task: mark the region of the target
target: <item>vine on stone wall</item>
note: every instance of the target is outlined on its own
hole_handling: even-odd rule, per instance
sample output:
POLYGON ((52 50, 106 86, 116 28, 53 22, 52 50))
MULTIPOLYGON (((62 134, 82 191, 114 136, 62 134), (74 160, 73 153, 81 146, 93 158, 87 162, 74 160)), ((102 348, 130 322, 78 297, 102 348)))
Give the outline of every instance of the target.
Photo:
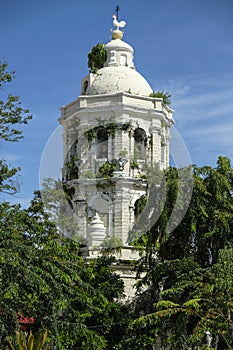
POLYGON ((78 160, 77 156, 71 156, 70 160, 65 163, 66 170, 67 176, 67 180, 71 180, 76 179, 79 177, 79 171, 77 166, 76 163, 78 160))
POLYGON ((97 131, 96 127, 94 128, 92 128, 88 130, 84 133, 84 136, 87 138, 88 142, 92 142, 96 137, 97 135, 97 131))
POLYGON ((139 167, 138 163, 136 159, 132 159, 130 162, 130 168, 134 170, 137 169, 139 169, 139 167))
POLYGON ((126 157, 128 153, 125 147, 124 149, 122 149, 119 153, 119 157, 126 157))
POLYGON ((141 214, 146 205, 147 201, 147 197, 146 195, 142 195, 135 203, 135 207, 134 211, 136 219, 140 214, 141 214))
POLYGON ((150 135, 148 138, 148 142, 150 147, 153 147, 153 135, 150 135))
POLYGON ((130 121, 129 122, 121 123, 114 123, 114 122, 103 125, 99 125, 89 129, 90 130, 85 131, 84 136, 87 138, 88 142, 92 142, 97 136, 99 132, 104 131, 106 131, 109 137, 110 135, 113 139, 115 136, 116 129, 117 130, 122 130, 125 132, 129 131, 127 132, 131 133, 132 129, 132 125, 130 121))
POLYGON ((99 169, 99 171, 102 177, 106 178, 110 178, 113 177, 114 173, 114 172, 116 169, 116 164, 113 164, 108 161, 104 163, 99 169))

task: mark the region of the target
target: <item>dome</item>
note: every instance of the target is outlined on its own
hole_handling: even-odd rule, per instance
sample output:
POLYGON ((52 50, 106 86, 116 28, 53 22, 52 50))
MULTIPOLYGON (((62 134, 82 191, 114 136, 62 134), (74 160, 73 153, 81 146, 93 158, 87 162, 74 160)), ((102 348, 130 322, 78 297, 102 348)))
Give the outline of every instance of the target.
POLYGON ((112 32, 112 37, 113 39, 104 46, 107 53, 107 58, 104 67, 98 70, 97 74, 94 74, 89 81, 88 88, 86 82, 86 88, 83 89, 88 95, 111 94, 122 92, 130 93, 143 96, 149 96, 153 91, 148 83, 142 75, 136 71, 133 60, 134 58, 134 49, 127 43, 122 40, 123 32, 116 30, 112 32))
POLYGON ((145 96, 149 96, 153 91, 148 83, 143 76, 134 69, 128 67, 126 66, 121 65, 117 66, 108 66, 100 69, 94 78, 89 88, 88 95, 106 94, 110 94, 120 92, 126 92, 139 95, 145 96))
POLYGON ((131 46, 127 43, 120 39, 114 39, 116 40, 111 40, 110 42, 105 45, 105 49, 108 51, 112 50, 113 49, 118 49, 122 51, 122 50, 131 52, 132 54, 134 50, 133 50, 132 46, 131 46))

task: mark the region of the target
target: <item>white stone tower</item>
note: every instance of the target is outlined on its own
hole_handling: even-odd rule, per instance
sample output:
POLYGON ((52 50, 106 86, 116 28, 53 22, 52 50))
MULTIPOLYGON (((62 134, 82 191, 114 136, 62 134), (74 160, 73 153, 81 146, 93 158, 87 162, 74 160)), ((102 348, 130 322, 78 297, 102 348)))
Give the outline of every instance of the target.
POLYGON ((128 237, 136 219, 135 204, 146 192, 146 181, 145 170, 147 166, 156 166, 163 169, 169 166, 169 129, 173 123, 172 110, 164 104, 162 99, 150 97, 152 90, 148 83, 141 74, 136 71, 133 58, 134 49, 122 40, 123 34, 117 27, 112 33, 112 40, 104 46, 108 56, 105 65, 95 74, 91 73, 81 80, 81 94, 77 99, 61 109, 61 116, 59 120, 63 127, 64 149, 64 159, 63 178, 70 188, 74 188, 73 203, 79 229, 77 233, 86 240, 86 254, 92 257, 97 255, 101 246, 121 242, 122 250, 120 260, 122 264, 122 272, 126 262, 135 258, 135 254, 129 244, 128 237))

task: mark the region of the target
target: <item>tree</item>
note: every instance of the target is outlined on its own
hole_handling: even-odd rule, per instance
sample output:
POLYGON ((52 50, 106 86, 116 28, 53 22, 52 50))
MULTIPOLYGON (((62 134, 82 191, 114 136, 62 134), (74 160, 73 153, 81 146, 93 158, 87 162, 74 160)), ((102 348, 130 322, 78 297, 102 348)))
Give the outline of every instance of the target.
MULTIPOLYGON (((21 101, 19 96, 15 96, 9 93, 4 100, 0 100, 0 139, 7 141, 12 141, 14 142, 18 140, 23 137, 22 131, 18 129, 18 125, 27 124, 32 117, 29 113, 29 110, 21 107, 21 101), (15 127, 17 124, 17 128, 15 127)), ((5 85, 11 82, 14 77, 15 72, 11 72, 7 71, 8 64, 6 62, 0 63, 0 89, 4 92, 5 85)))
MULTIPOLYGON (((23 124, 27 124, 32 117, 27 109, 21 107, 21 101, 19 96, 12 95, 12 93, 6 94, 7 84, 11 82, 14 77, 15 72, 9 72, 7 69, 8 65, 6 62, 0 63, 0 88, 4 96, 0 101, 0 140, 7 141, 16 142, 23 137, 22 130, 19 130, 18 126, 23 124)), ((0 192, 11 194, 18 192, 19 188, 19 182, 17 177, 14 177, 21 168, 11 168, 4 159, 0 159, 0 192)))
MULTIPOLYGON (((0 343, 5 349, 8 345, 8 336, 14 338, 16 331, 25 333, 30 338, 30 330, 34 334, 48 330, 48 338, 59 350, 75 348, 89 350, 93 349, 98 350, 105 349, 113 340, 110 332, 114 327, 115 319, 119 320, 121 309, 121 305, 115 301, 123 295, 123 284, 119 277, 109 268, 111 260, 100 260, 90 263, 80 256, 80 247, 77 241, 62 237, 58 234, 56 224, 51 220, 50 215, 41 198, 41 194, 37 191, 28 208, 23 210, 19 204, 13 205, 4 201, 0 203, 0 343)), ((26 124, 30 118, 28 111, 19 106, 19 98, 9 95, 6 102, 0 101, 0 139, 7 141, 17 141, 24 136, 18 128, 19 124, 26 124)), ((7 191, 12 193, 17 189, 12 176, 16 175, 17 169, 10 169, 4 159, 0 164, 0 192, 7 191)), ((0 70, 0 83, 11 82, 12 74, 6 71, 7 64, 2 64, 0 70)), ((61 197, 60 183, 56 183, 57 187, 53 191, 48 180, 47 185, 47 195, 56 194, 56 199, 61 197)), ((68 225, 60 217, 59 225, 68 225)), ((55 203, 54 209, 56 213, 57 208, 55 203)))
POLYGON ((19 187, 20 185, 17 177, 16 176, 17 172, 21 169, 19 167, 15 168, 16 167, 9 167, 5 159, 0 159, 0 193, 14 194, 18 192, 19 191, 19 187))
POLYGON ((107 58, 107 54, 103 44, 102 43, 98 43, 97 45, 92 47, 92 49, 88 54, 88 63, 89 71, 92 73, 97 73, 97 71, 103 67, 105 62, 107 58))
MULTIPOLYGON (((232 248, 219 249, 218 261, 209 268, 201 268, 191 260, 180 262, 180 269, 178 274, 178 264, 175 270, 177 274, 176 279, 170 287, 160 293, 161 300, 155 303, 155 311, 135 321, 135 324, 141 328, 145 324, 157 326, 156 331, 161 334, 163 328, 164 340, 163 338, 165 348, 177 349, 178 348, 185 349, 189 348, 198 349, 210 349, 211 344, 214 349, 232 349, 233 343, 233 324, 232 317, 233 305, 232 301, 233 297, 232 293, 233 289, 232 264, 233 252, 232 248), (210 334, 210 346, 207 346, 207 334, 210 334), (193 268, 191 270, 191 263, 193 268)), ((174 260, 170 264, 174 264, 174 260)), ((155 335, 155 327, 153 330, 155 335)))
MULTIPOLYGON (((166 198, 160 217, 152 228, 140 239, 146 246, 145 253, 138 265, 138 273, 142 270, 146 271, 146 275, 138 285, 138 294, 131 306, 131 316, 134 320, 129 328, 124 340, 130 344, 130 348, 139 349, 138 338, 133 340, 132 334, 140 333, 140 341, 144 348, 153 349, 152 343, 158 343, 159 349, 207 349, 207 334, 211 334, 213 348, 218 341, 218 349, 233 348, 233 339, 231 315, 232 311, 232 274, 233 214, 233 199, 232 195, 233 183, 233 170, 230 165, 230 159, 223 157, 219 157, 216 168, 193 166, 193 195, 188 209, 183 219, 177 227, 171 232, 167 230, 167 225, 177 202, 178 185, 180 181, 177 170, 170 168, 165 172, 166 186, 166 198)), ((154 200, 155 208, 158 201, 155 195, 154 200)), ((153 199, 148 192, 148 202, 153 199)), ((181 200, 179 207, 186 206, 181 200)), ((185 189, 185 185, 180 187, 185 189)))
POLYGON ((41 191, 40 191, 42 198, 44 206, 49 214, 51 221, 53 221, 57 228, 59 234, 77 240, 81 243, 82 239, 78 234, 78 224, 75 219, 73 208, 72 196, 74 192, 74 188, 70 187, 70 188, 63 182, 60 179, 56 180, 49 178, 43 180, 41 191))
POLYGON ((56 231, 56 227, 49 219, 48 214, 44 211, 42 202, 38 192, 28 209, 22 209, 18 206, 11 206, 6 203, 1 203, 0 232, 0 288, 1 292, 0 303, 0 343, 4 344, 7 336, 13 336, 17 328, 20 332, 22 325, 29 333, 30 329, 34 333, 45 329, 49 330, 49 336, 58 349, 74 348, 85 349, 105 349, 114 323, 114 317, 118 319, 121 307, 115 300, 123 295, 123 284, 119 277, 109 269, 111 261, 99 260, 89 263, 79 255, 79 244, 75 241, 60 236, 56 231), (22 318, 33 319, 33 322, 22 322, 22 318))

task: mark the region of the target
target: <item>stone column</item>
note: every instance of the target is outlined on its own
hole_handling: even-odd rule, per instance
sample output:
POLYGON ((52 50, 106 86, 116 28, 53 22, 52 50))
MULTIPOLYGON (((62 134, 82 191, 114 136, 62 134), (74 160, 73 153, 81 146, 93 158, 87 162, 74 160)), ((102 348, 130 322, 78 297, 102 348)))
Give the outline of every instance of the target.
POLYGON ((130 228, 130 217, 129 202, 130 204, 129 192, 128 188, 124 185, 124 180, 120 180, 120 181, 116 186, 116 194, 115 194, 113 202, 114 206, 114 227, 115 237, 116 237, 122 240, 123 244, 126 244, 127 241, 130 228))
POLYGON ((86 211, 86 207, 87 205, 85 200, 83 199, 76 199, 75 201, 74 199, 75 209, 75 213, 77 218, 78 228, 78 232, 76 232, 85 239, 87 238, 87 231, 86 233, 87 227, 87 222, 86 211))
POLYGON ((161 162, 161 128, 159 127, 153 127, 152 130, 153 144, 152 157, 152 161, 153 165, 157 164, 161 162))
POLYGON ((108 159, 110 162, 113 158, 113 139, 111 135, 108 137, 108 159))

